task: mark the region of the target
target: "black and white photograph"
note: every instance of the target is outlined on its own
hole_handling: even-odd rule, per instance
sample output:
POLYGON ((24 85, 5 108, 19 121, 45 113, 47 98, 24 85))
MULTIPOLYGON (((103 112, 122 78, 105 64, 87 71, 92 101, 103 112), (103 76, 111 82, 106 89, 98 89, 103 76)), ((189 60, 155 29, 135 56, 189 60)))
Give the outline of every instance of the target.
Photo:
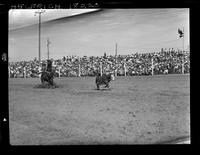
POLYGON ((125 145, 180 144, 191 144, 190 119, 190 15, 190 8, 118 8, 72 9, 9 9, 8 46, 8 95, 9 117, 9 142, 11 146, 43 145, 125 145))

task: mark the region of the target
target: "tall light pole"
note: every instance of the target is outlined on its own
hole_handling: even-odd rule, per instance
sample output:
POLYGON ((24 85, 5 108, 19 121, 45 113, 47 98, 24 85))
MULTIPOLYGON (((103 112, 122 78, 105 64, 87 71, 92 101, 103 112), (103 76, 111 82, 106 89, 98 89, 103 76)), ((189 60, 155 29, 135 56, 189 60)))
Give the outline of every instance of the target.
POLYGON ((41 30, 41 14, 45 12, 45 10, 38 10, 40 11, 36 11, 34 15, 35 17, 37 13, 38 15, 39 13, 39 57, 38 55, 39 62, 40 64, 41 58, 41 53, 40 44, 41 30))
POLYGON ((47 40, 47 57, 49 61, 49 44, 52 42, 49 41, 49 37, 47 40))

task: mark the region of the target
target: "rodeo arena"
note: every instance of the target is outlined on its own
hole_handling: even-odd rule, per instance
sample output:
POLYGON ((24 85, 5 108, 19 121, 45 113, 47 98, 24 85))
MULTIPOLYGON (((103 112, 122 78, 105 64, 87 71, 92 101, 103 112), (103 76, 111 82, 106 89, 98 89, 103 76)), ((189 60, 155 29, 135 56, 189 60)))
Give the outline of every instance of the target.
MULTIPOLYGON (((10 144, 13 145, 89 145, 138 144, 190 144, 190 88, 189 84, 190 74, 190 52, 189 48, 185 49, 177 48, 162 48, 158 51, 150 52, 147 51, 142 53, 129 51, 130 54, 122 54, 118 49, 121 43, 115 43, 112 54, 104 52, 99 56, 81 56, 77 54, 65 55, 59 58, 51 58, 48 52, 48 57, 45 59, 34 57, 28 61, 9 61, 8 67, 9 87, 9 112, 10 144)), ((184 32, 179 28, 177 34, 180 40, 184 38, 184 32)))

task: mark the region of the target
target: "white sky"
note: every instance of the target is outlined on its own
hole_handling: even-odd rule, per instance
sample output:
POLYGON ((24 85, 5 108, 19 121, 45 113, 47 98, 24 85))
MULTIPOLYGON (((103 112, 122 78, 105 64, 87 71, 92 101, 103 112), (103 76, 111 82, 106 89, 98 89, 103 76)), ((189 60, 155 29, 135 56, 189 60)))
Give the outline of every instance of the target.
MULTIPOLYGON (((37 24, 38 22, 38 13, 35 17, 35 12, 40 10, 34 9, 13 9, 9 10, 9 29, 14 29, 30 25, 37 24)), ((64 17, 72 16, 88 12, 90 12, 98 10, 99 9, 45 9, 46 10, 42 9, 46 12, 42 13, 42 22, 46 22, 47 21, 64 17)))
MULTIPOLYGON (((58 59, 68 55, 75 55, 102 56, 105 51, 109 55, 115 54, 115 43, 118 43, 118 54, 124 55, 125 54, 129 54, 147 52, 157 52, 162 48, 169 48, 182 49, 183 42, 178 36, 178 28, 184 28, 185 35, 184 40, 185 50, 189 44, 189 9, 186 8, 182 9, 108 9, 94 13, 89 14, 82 16, 75 16, 71 18, 64 18, 53 22, 43 23, 41 26, 41 59, 47 59, 47 47, 46 42, 48 37, 51 41, 50 48, 50 57, 58 59)), ((12 61, 31 60, 35 57, 38 57, 38 16, 34 16, 34 12, 38 10, 19 10, 15 11, 10 11, 9 26, 9 56, 12 61), (26 25, 30 25, 34 24, 36 25, 23 27, 26 25), (20 29, 13 30, 18 27, 20 29)), ((77 13, 82 13, 86 11, 95 11, 97 10, 75 9, 69 9, 63 10, 57 9, 59 10, 46 10, 46 12, 42 14, 42 21, 45 21, 62 17, 70 16, 77 13)))

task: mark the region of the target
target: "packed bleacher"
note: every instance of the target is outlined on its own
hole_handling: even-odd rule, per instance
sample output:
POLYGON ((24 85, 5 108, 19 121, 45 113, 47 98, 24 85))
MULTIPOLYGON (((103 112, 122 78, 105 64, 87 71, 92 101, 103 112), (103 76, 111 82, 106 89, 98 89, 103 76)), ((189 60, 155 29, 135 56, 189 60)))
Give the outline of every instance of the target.
MULTIPOLYGON (((126 55, 106 55, 106 53, 102 56, 85 56, 81 57, 75 56, 65 56, 62 58, 56 60, 52 59, 54 71, 56 72, 55 77, 69 77, 78 76, 80 68, 80 76, 94 76, 94 71, 99 71, 102 64, 102 69, 103 73, 106 72, 114 72, 117 76, 121 76, 128 75, 126 76, 143 75, 152 75, 152 70, 154 75, 165 74, 181 74, 183 68, 182 64, 184 64, 184 73, 190 73, 190 54, 187 50, 183 52, 179 50, 169 49, 167 50, 161 49, 161 51, 152 53, 137 53, 126 55)), ((31 61, 9 62, 9 78, 26 77, 39 77, 40 67, 41 65, 46 63, 46 59, 40 62, 35 59, 31 61)))

